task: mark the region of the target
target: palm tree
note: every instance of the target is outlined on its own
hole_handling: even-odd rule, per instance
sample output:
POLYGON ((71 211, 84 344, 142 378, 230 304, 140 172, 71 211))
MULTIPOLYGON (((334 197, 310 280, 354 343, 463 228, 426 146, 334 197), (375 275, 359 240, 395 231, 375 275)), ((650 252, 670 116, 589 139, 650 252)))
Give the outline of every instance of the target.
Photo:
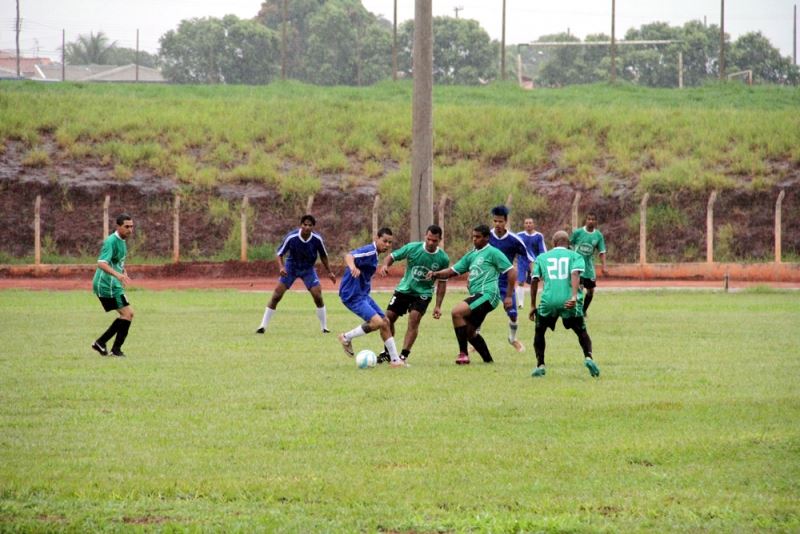
POLYGON ((92 31, 88 36, 84 34, 78 36, 77 41, 66 44, 66 61, 71 64, 75 65, 96 64, 106 64, 109 58, 110 52, 116 47, 117 41, 109 43, 109 38, 100 30, 96 35, 92 31))

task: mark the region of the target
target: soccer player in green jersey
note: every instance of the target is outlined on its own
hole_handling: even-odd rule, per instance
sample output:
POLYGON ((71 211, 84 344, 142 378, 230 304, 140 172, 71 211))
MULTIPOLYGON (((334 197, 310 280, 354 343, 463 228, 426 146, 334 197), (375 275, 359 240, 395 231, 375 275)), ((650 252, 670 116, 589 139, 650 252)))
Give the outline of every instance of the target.
POLYGON ((469 252, 450 268, 432 272, 428 275, 431 279, 444 280, 469 272, 468 285, 469 297, 455 306, 451 312, 455 334, 459 345, 459 353, 455 363, 459 365, 465 365, 471 363, 467 351, 469 341, 486 363, 492 363, 493 359, 486 343, 478 331, 486 316, 497 307, 501 299, 498 281, 500 275, 508 273, 507 293, 503 301, 504 308, 509 311, 513 306, 513 298, 516 282, 516 269, 503 252, 489 244, 490 228, 486 225, 478 225, 473 229, 472 238, 474 249, 469 252))
POLYGON ((554 330, 559 316, 565 328, 573 330, 577 336, 584 355, 584 363, 592 377, 598 377, 600 372, 592 356, 592 343, 586 328, 582 308, 582 295, 579 291, 580 278, 585 266, 584 258, 579 254, 568 249, 569 237, 565 231, 557 231, 553 237, 553 249, 537 257, 531 281, 531 311, 529 315, 530 320, 535 321, 534 347, 537 359, 537 366, 532 373, 533 378, 545 376, 545 335, 548 328, 554 330), (538 309, 536 303, 539 280, 545 283, 538 309))
MULTIPOLYGON (((404 276, 396 288, 385 312, 394 337, 396 319, 409 312, 408 325, 400 358, 406 361, 418 335, 420 321, 427 309, 433 295, 433 287, 436 282, 427 277, 429 272, 440 270, 448 267, 450 263, 448 255, 439 246, 442 236, 442 229, 437 225, 430 225, 426 231, 425 240, 421 242, 412 242, 389 254, 381 265, 380 274, 386 277, 389 267, 396 261, 406 260, 407 264, 404 276)), ((433 318, 438 320, 441 316, 441 305, 446 292, 446 280, 440 280, 437 285, 435 306, 433 312, 433 318)), ((387 349, 378 356, 378 363, 389 362, 390 357, 387 349)))
POLYGON ((583 308, 584 317, 588 317, 588 308, 593 298, 594 290, 596 286, 596 275, 594 265, 594 253, 598 251, 602 267, 602 273, 606 276, 606 247, 603 235, 596 227, 597 221, 596 214, 588 213, 585 219, 585 226, 574 230, 570 238, 571 248, 583 256, 585 263, 585 270, 581 276, 580 283, 586 292, 583 308))
POLYGON ((127 214, 121 214, 116 218, 117 230, 105 239, 98 260, 98 266, 93 279, 93 292, 99 299, 101 304, 106 312, 114 310, 120 315, 97 340, 92 343, 91 348, 103 356, 109 356, 109 351, 105 345, 114 336, 114 342, 110 352, 112 356, 122 357, 126 356, 121 349, 129 330, 134 313, 125 295, 125 288, 130 281, 125 269, 125 261, 127 253, 126 239, 132 234, 134 226, 131 216, 127 214))

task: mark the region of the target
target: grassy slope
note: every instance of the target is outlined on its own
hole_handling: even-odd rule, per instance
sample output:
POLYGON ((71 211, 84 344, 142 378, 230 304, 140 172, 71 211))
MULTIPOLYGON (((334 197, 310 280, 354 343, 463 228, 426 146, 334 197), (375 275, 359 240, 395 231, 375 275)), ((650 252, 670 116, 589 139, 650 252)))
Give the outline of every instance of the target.
MULTIPOLYGON (((593 381, 581 366, 575 337, 560 328, 548 336, 548 376, 540 381, 529 378, 533 354, 516 355, 505 343, 505 319, 499 311, 490 315, 484 330, 498 362, 493 366, 453 366, 454 341, 449 321, 425 318, 410 369, 359 371, 343 355, 334 337, 319 335, 308 295, 288 293, 266 336, 253 336, 265 295, 228 292, 131 292, 137 315, 127 346, 128 360, 103 360, 88 350, 88 343, 110 320, 88 293, 5 292, 0 302, 0 530, 115 530, 127 525, 250 531, 587 531, 796 531, 800 526, 796 497, 800 478, 797 381, 800 369, 793 354, 800 342, 795 324, 800 308, 797 296, 783 293, 605 293, 596 298, 590 328, 603 377, 593 381)), ((330 324, 337 332, 358 322, 329 294, 330 324)), ((356 342, 358 348, 376 348, 375 335, 356 342)), ((526 322, 521 339, 529 342, 532 329, 526 322)), ((464 295, 451 295, 445 309, 464 295)))

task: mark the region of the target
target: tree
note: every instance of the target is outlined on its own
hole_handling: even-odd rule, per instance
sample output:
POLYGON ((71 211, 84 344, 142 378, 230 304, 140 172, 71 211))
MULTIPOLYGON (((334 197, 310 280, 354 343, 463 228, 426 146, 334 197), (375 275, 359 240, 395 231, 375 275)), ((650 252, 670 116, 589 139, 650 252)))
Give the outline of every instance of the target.
MULTIPOLYGON (((120 47, 112 47, 109 51, 108 55, 106 59, 108 65, 127 65, 137 63, 137 54, 135 49, 120 47)), ((140 50, 138 56, 138 65, 153 68, 157 68, 159 64, 159 59, 157 55, 140 50)))
POLYGON ((163 74, 168 80, 180 83, 207 83, 260 84, 269 83, 279 72, 279 41, 276 34, 258 22, 240 19, 232 14, 221 18, 195 18, 181 21, 177 30, 170 30, 160 38, 160 57, 163 64, 163 74))
MULTIPOLYGON (((433 22, 434 41, 433 46, 433 65, 434 83, 449 84, 475 85, 495 77, 497 73, 498 44, 492 42, 489 36, 477 21, 450 17, 434 17, 433 22)), ((408 20, 401 26, 398 37, 398 57, 399 69, 409 75, 413 74, 412 69, 413 20, 408 20)))
MULTIPOLYGON (((538 84, 548 86, 558 86, 577 83, 582 83, 583 74, 586 70, 586 66, 583 60, 583 48, 577 45, 541 49, 543 58, 539 60, 542 64, 535 79, 538 84)), ((581 42, 578 38, 565 32, 560 34, 544 35, 537 40, 543 42, 581 42)))
POLYGON ((790 59, 781 56, 779 50, 772 46, 769 40, 758 31, 741 35, 731 46, 730 57, 730 71, 748 69, 753 71, 754 80, 771 83, 796 85, 800 80, 800 72, 797 66, 793 65, 790 59))
MULTIPOLYGON (((325 0, 288 0, 287 5, 287 77, 303 79, 306 70, 305 66, 306 52, 310 35, 309 24, 314 14, 325 4, 325 0)), ((264 0, 256 20, 268 28, 276 32, 279 38, 282 34, 283 16, 283 0, 264 0)))
POLYGON ((116 44, 116 41, 109 43, 109 38, 100 30, 96 35, 92 32, 88 35, 84 34, 80 35, 77 40, 66 44, 65 57, 67 63, 75 65, 81 65, 96 64, 100 65, 109 64, 113 64, 108 62, 111 53, 116 44))

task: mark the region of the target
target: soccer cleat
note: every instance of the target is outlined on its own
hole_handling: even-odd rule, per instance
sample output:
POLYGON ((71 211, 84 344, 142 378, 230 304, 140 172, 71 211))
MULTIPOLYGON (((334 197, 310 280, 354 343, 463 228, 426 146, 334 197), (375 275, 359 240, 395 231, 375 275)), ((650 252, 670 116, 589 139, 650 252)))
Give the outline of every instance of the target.
POLYGON ((584 364, 589 371, 592 377, 599 377, 600 373, 599 367, 596 364, 592 358, 586 357, 584 364))
POLYGON ((341 344, 344 351, 348 356, 353 357, 354 355, 354 350, 351 341, 347 340, 344 333, 341 333, 338 335, 338 339, 341 344))
POLYGON ((541 377, 545 376, 546 372, 545 366, 541 365, 543 366, 539 366, 536 368, 534 370, 531 374, 531 376, 535 378, 537 377, 541 377))
POLYGON ((127 356, 122 351, 121 349, 113 349, 113 347, 110 354, 115 357, 123 357, 127 356))
POLYGON ((321 332, 324 334, 330 333, 331 331, 329 329, 325 328, 323 328, 321 332))
POLYGON ((258 334, 264 334, 265 332, 265 328, 261 327, 256 330, 257 335, 258 334))
POLYGON ((508 340, 509 344, 510 344, 514 347, 517 352, 523 352, 525 349, 524 345, 517 339, 513 339, 509 337, 508 340))
POLYGON ((460 353, 455 361, 456 365, 468 365, 470 362, 469 356, 465 353, 460 353))
POLYGON ((102 356, 108 356, 108 351, 105 345, 95 341, 91 346, 92 349, 96 351, 102 356))
POLYGON ((386 363, 392 362, 390 356, 386 350, 384 350, 384 351, 378 354, 377 357, 377 364, 386 363))

